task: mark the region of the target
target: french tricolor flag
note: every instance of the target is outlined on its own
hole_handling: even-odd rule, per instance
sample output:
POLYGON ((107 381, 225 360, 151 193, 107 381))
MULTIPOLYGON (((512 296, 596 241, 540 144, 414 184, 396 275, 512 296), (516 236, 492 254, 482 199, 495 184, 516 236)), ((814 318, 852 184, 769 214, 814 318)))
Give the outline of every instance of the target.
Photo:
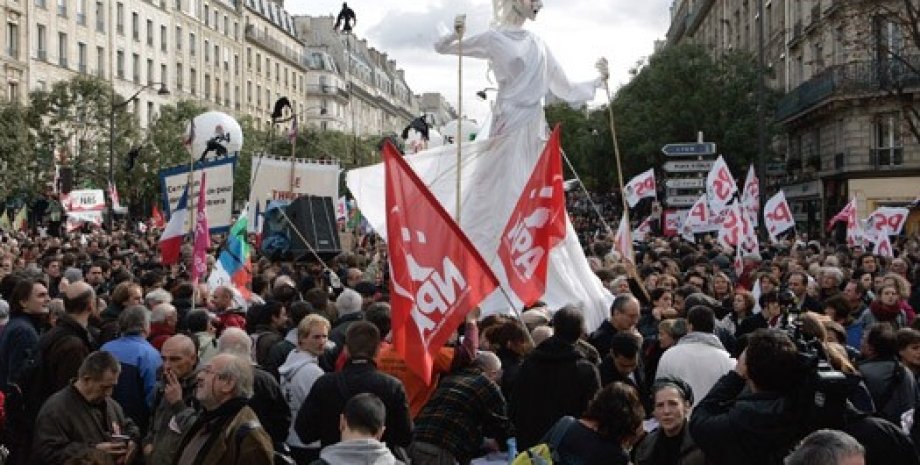
POLYGON ((159 245, 161 256, 161 263, 165 265, 171 265, 177 263, 179 259, 181 247, 186 233, 186 220, 188 216, 188 185, 186 185, 182 195, 165 228, 159 240, 159 245))

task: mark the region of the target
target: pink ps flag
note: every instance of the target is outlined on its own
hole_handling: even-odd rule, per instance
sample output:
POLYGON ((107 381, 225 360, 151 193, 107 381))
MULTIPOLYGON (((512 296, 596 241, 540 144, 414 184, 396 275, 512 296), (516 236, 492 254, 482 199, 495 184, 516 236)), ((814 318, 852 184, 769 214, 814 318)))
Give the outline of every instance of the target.
POLYGON ((655 199, 656 195, 656 182, 653 168, 646 171, 634 177, 628 182, 624 188, 624 194, 628 203, 631 208, 636 206, 642 198, 650 197, 655 199))
POLYGON ((767 200, 764 209, 764 214, 765 226, 772 242, 776 242, 776 236, 786 230, 795 227, 795 222, 788 203, 785 198, 784 193, 781 189, 779 192, 767 200))
POLYGON ((197 203, 196 220, 194 235, 193 257, 191 273, 191 282, 197 284, 207 271, 207 256, 210 243, 210 238, 208 222, 206 211, 206 172, 202 171, 202 175, 197 203))
POLYGON ((719 156, 707 176, 706 186, 709 204, 714 215, 721 215, 732 200, 733 196, 737 193, 737 185, 729 170, 729 169, 722 156, 719 156))

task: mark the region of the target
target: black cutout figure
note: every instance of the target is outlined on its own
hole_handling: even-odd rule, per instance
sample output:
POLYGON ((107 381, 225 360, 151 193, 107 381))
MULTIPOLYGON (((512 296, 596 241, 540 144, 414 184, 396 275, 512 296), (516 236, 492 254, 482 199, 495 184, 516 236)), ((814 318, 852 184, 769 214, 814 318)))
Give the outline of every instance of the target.
POLYGON ((424 115, 423 115, 416 118, 410 122, 408 126, 405 127, 401 134, 402 139, 404 140, 408 139, 409 135, 409 129, 415 129, 420 133, 423 140, 429 141, 429 132, 430 126, 427 121, 424 115))
POLYGON ((342 8, 337 17, 334 28, 337 32, 340 27, 343 32, 347 33, 351 32, 356 21, 356 16, 353 10, 348 7, 347 3, 343 3, 342 8))

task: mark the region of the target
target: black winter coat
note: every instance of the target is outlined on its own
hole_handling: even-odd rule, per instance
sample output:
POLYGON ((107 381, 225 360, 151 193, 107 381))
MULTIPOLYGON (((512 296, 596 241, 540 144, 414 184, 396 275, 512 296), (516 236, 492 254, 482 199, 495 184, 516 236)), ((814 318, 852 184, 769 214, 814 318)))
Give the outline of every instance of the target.
POLYGON ((283 443, 287 438, 291 422, 291 413, 278 381, 273 375, 256 364, 253 368, 254 374, 253 395, 249 400, 249 405, 275 444, 283 443))
POLYGON ((704 399, 695 406, 690 421, 690 434, 712 465, 782 465, 783 459, 801 437, 796 415, 791 406, 790 400, 781 394, 772 392, 752 393, 744 390, 746 381, 733 370, 719 379, 704 399))
POLYGON ((412 427, 405 390, 398 379, 377 370, 373 361, 361 359, 350 359, 341 371, 324 374, 314 383, 295 420, 295 430, 303 443, 308 444, 317 440, 321 442, 322 447, 337 443, 341 440, 339 428, 339 417, 347 400, 359 393, 372 393, 379 397, 386 407, 385 431, 381 440, 391 446, 406 447, 410 444, 412 427))
POLYGON ((544 434, 561 418, 567 415, 579 418, 600 387, 600 378, 596 366, 587 361, 574 345, 556 337, 551 337, 539 345, 524 361, 519 372, 515 387, 509 402, 509 410, 517 435, 518 450, 524 450, 539 443, 544 434))

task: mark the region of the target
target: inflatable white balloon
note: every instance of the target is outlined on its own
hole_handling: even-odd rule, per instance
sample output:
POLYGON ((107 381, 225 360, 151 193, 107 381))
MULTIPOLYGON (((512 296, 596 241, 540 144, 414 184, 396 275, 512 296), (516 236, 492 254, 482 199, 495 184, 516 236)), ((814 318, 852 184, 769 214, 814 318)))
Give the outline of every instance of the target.
POLYGON ((197 116, 187 125, 184 140, 191 140, 191 153, 197 159, 202 160, 208 158, 212 159, 232 155, 242 149, 243 143, 243 134, 239 123, 232 117, 226 113, 215 111, 208 111, 197 116))

